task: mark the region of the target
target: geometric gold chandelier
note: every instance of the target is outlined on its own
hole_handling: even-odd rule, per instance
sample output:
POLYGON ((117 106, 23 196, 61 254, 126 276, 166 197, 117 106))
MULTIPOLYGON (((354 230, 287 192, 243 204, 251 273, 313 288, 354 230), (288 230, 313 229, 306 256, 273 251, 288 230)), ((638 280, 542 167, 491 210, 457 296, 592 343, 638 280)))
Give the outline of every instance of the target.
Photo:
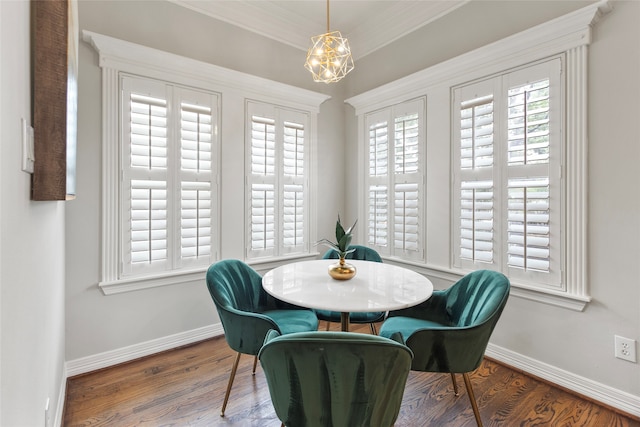
POLYGON ((347 38, 342 37, 339 31, 330 32, 329 19, 329 0, 327 0, 327 32, 311 38, 312 44, 308 51, 305 66, 312 74, 315 82, 333 83, 340 80, 353 70, 354 64, 347 38))

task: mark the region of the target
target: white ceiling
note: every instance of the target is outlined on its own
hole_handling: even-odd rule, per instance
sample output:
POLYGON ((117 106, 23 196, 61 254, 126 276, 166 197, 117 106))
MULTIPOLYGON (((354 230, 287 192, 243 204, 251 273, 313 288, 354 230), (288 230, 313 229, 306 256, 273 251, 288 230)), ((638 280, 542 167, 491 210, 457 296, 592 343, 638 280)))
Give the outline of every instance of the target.
MULTIPOLYGON (((332 0, 330 4, 330 31, 339 30, 349 41, 354 59, 358 59, 452 11, 470 0, 332 0)), ((306 51, 310 45, 310 37, 326 32, 327 24, 327 4, 325 0, 286 0, 282 1, 262 0, 170 0, 177 4, 281 42, 306 51)))

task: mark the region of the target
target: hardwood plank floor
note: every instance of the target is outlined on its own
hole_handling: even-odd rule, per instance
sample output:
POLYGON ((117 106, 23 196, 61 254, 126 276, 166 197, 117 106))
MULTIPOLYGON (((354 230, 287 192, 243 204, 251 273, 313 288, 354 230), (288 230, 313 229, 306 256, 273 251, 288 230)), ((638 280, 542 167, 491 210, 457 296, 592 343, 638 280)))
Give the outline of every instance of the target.
MULTIPOLYGON (((251 374, 253 357, 242 355, 225 417, 220 417, 220 410, 230 371, 236 354, 228 348, 223 336, 99 371, 68 379, 63 426, 221 426, 276 427, 281 425, 273 409, 264 376, 259 365, 255 375, 251 374)), ((547 426, 640 427, 640 420, 625 416, 518 372, 498 363, 486 359, 481 366, 471 377, 480 412, 485 426, 547 426)), ((449 375, 410 372, 400 414, 395 426, 441 426, 464 427, 476 425, 461 376, 457 376, 461 395, 455 397, 449 375)), ((367 325, 352 325, 352 330, 364 333, 368 332, 367 325)))

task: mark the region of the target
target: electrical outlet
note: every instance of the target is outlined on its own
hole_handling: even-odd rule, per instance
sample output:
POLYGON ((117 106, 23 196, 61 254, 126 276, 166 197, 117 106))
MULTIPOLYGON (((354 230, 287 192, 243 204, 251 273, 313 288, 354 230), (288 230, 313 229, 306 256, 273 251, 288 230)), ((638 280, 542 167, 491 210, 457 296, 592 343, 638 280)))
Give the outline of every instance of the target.
POLYGON ((636 363, 636 341, 631 339, 615 335, 615 357, 636 363))

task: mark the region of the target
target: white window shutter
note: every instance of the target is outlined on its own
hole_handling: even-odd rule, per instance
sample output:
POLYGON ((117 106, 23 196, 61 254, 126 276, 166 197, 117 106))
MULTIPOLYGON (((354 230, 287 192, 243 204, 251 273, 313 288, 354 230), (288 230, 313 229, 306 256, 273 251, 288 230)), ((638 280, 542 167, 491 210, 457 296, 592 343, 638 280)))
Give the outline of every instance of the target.
POLYGON ((180 87, 174 87, 175 106, 179 106, 179 153, 176 149, 176 156, 179 160, 179 188, 176 183, 176 192, 179 196, 180 213, 179 224, 179 252, 176 263, 181 267, 207 266, 212 260, 212 245, 214 241, 214 198, 216 194, 213 180, 213 166, 214 146, 217 136, 217 111, 216 98, 211 94, 180 87))
POLYGON ((166 261, 168 256, 167 233, 167 194, 166 181, 138 180, 131 180, 130 195, 130 257, 132 265, 149 264, 166 261))
POLYGON ((562 216, 561 193, 561 167, 562 145, 560 128, 561 118, 560 59, 555 59, 454 90, 454 189, 454 212, 458 225, 454 230, 454 265, 464 269, 489 268, 504 272, 510 279, 547 287, 559 287, 561 282, 561 220, 562 216))
POLYGON ((211 184, 207 182, 188 182, 182 181, 181 186, 181 257, 183 260, 188 259, 205 259, 207 263, 211 254, 212 230, 212 197, 211 184))
POLYGON ((368 221, 367 226, 368 244, 378 249, 379 252, 387 253, 380 249, 387 247, 388 243, 388 225, 389 209, 388 190, 386 185, 369 185, 368 210, 368 221))
POLYGON ((121 273, 123 277, 171 271, 186 267, 207 266, 212 258, 215 189, 213 183, 214 166, 213 157, 217 127, 217 97, 213 94, 179 87, 162 82, 124 75, 121 80, 122 90, 122 179, 121 244, 123 259, 121 273))
POLYGON ((275 256, 276 240, 276 140, 276 127, 274 118, 251 115, 250 152, 251 159, 250 164, 251 174, 250 209, 250 254, 256 254, 253 256, 275 256))
POLYGON ((169 110, 170 96, 165 85, 161 83, 147 80, 125 77, 122 80, 122 118, 123 128, 122 172, 121 193, 123 197, 121 216, 121 249, 123 256, 121 275, 126 276, 144 273, 164 271, 170 267, 170 228, 171 215, 169 211, 169 175, 168 170, 170 126, 169 110))
POLYGON ((424 242, 422 236, 423 213, 425 208, 421 201, 423 201, 422 192, 424 177, 424 144, 420 145, 425 133, 424 118, 424 100, 420 99, 395 106, 392 110, 394 118, 394 139, 393 143, 394 165, 394 213, 393 217, 394 255, 408 259, 419 260, 423 258, 423 252, 424 242))
POLYGON ((390 208, 389 185, 390 154, 391 150, 389 146, 389 116, 387 112, 367 115, 368 149, 368 196, 367 243, 381 254, 390 255, 389 240, 390 208))
POLYGON ((460 220, 459 227, 460 237, 459 241, 460 249, 459 258, 473 262, 494 263, 494 226, 495 218, 493 181, 488 181, 462 181, 460 185, 460 208, 459 212, 460 220))
POLYGON ((368 190, 367 213, 367 243, 383 255, 395 256, 413 260, 423 260, 424 242, 422 237, 424 204, 422 194, 424 182, 425 117, 425 102, 422 98, 393 106, 367 115, 365 121, 368 134, 368 169, 367 184, 368 190))
POLYGON ((306 138, 309 118, 308 114, 289 110, 273 105, 251 102, 247 103, 248 138, 247 145, 250 154, 247 165, 250 172, 248 176, 248 202, 251 208, 247 221, 250 232, 247 254, 248 258, 274 257, 309 252, 308 199, 308 142, 306 138))
POLYGON ((185 102, 180 103, 181 116, 180 131, 181 150, 180 154, 181 162, 181 170, 188 171, 210 173, 212 170, 212 156, 214 131, 213 120, 213 111, 211 105, 196 105, 185 102))
POLYGON ((305 209, 306 201, 304 188, 305 176, 305 133, 304 124, 291 121, 284 121, 283 126, 284 131, 282 148, 283 156, 282 181, 283 179, 282 196, 283 203, 282 210, 282 249, 283 253, 299 252, 305 249, 305 209))
POLYGON ((251 212, 250 216, 251 220, 251 250, 266 253, 273 253, 275 246, 275 226, 276 222, 275 199, 275 187, 271 184, 265 184, 253 183, 251 189, 251 212))
POLYGON ((562 284, 561 260, 562 254, 561 232, 562 226, 561 182, 562 134, 560 129, 562 104, 561 99, 560 59, 556 59, 507 74, 503 78, 503 89, 507 104, 505 115, 507 123, 505 181, 505 262, 509 277, 560 290, 562 284))
POLYGON ((458 216, 455 241, 459 248, 454 257, 458 265, 474 269, 478 263, 489 264, 496 264, 494 235, 497 220, 495 207, 497 194, 495 190, 494 171, 495 107, 493 86, 481 83, 474 87, 456 93, 456 108, 457 142, 455 151, 458 161, 453 161, 458 168, 454 186, 457 190, 455 201, 456 208, 454 212, 458 216))

